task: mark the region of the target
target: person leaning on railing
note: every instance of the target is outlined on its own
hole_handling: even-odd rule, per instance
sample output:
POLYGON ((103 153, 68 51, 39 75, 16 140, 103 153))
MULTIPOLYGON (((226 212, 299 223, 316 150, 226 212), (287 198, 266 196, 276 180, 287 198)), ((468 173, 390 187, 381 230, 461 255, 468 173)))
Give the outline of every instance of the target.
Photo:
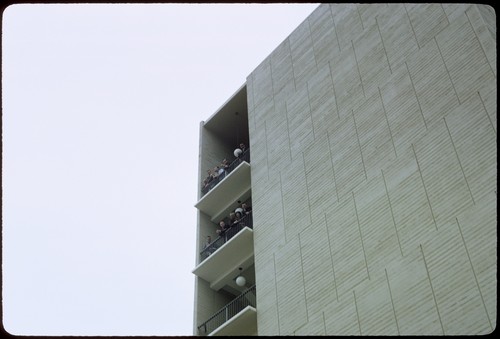
POLYGON ((227 175, 228 167, 229 169, 230 163, 226 160, 228 159, 223 159, 223 161, 221 163, 219 167, 223 174, 224 172, 224 176, 227 175))
POLYGON ((237 217, 236 219, 236 214, 233 212, 232 211, 229 215, 229 219, 228 224, 231 226, 233 226, 237 224, 238 222, 237 217))
POLYGON ((221 220, 219 223, 219 229, 216 230, 216 233, 220 236, 224 235, 224 234, 229 228, 226 224, 224 220, 221 220))
POLYGON ((242 203, 241 207, 242 211, 243 214, 246 215, 250 214, 252 210, 251 207, 246 204, 247 203, 242 203))
POLYGON ((207 256, 211 255, 215 250, 215 249, 212 244, 212 240, 210 235, 208 235, 205 243, 203 249, 207 256))
POLYGON ((208 169, 207 172, 207 176, 204 180, 203 183, 203 187, 204 189, 209 186, 209 185, 214 178, 212 174, 212 170, 210 169, 208 169))

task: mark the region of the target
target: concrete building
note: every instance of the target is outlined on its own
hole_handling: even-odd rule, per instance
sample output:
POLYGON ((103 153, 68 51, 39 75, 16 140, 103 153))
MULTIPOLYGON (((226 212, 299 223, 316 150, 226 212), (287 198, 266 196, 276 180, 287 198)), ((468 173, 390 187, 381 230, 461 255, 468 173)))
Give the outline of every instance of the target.
POLYGON ((194 335, 423 335, 486 334, 496 329, 497 283, 497 164, 497 126, 496 14, 490 6, 471 4, 322 4, 283 41, 247 78, 243 86, 206 121, 200 124, 199 182, 204 180, 209 170, 226 158, 234 166, 198 195, 197 258, 194 269, 195 281, 194 335), (251 217, 219 237, 216 224, 245 202, 252 206, 251 217), (237 159, 233 153, 242 141, 251 151, 237 159), (209 250, 202 250, 207 235, 219 242, 209 250))

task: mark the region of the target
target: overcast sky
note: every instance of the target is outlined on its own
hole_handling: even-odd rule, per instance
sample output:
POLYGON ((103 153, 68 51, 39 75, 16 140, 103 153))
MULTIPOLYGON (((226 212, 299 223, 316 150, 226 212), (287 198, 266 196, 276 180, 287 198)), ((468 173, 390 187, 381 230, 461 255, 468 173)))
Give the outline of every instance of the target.
POLYGON ((199 122, 207 119, 245 82, 248 75, 316 8, 318 4, 188 5, 161 4, 137 5, 106 5, 102 4, 44 5, 12 5, 3 12, 2 41, 2 280, 3 327, 13 335, 191 335, 193 331, 193 310, 196 212, 199 133, 199 122))

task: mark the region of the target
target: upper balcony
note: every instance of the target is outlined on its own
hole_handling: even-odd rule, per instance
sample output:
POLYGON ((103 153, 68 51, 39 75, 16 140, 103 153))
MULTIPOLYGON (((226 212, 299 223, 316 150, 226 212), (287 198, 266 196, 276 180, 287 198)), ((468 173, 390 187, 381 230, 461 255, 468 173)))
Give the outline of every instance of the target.
POLYGON ((252 219, 251 214, 242 218, 241 222, 230 228, 200 252, 200 264, 191 272, 209 283, 211 288, 217 291, 225 287, 235 290, 239 289, 234 280, 240 271, 246 269, 254 264, 254 259, 252 219))
POLYGON ((249 198, 251 194, 251 186, 250 153, 248 149, 232 162, 223 174, 212 180, 207 186, 202 188, 203 196, 194 206, 209 216, 213 222, 217 222, 235 208, 236 200, 245 200, 249 198))

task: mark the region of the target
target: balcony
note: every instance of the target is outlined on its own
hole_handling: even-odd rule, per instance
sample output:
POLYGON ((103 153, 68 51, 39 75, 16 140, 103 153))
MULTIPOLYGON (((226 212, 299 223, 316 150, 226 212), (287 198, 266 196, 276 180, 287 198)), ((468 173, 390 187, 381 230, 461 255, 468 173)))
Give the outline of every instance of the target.
POLYGON ((245 226, 253 229, 253 221, 252 214, 246 214, 237 225, 231 227, 208 246, 205 247, 200 253, 200 262, 204 261, 209 256, 215 252, 223 245, 227 242, 245 227, 245 226))
POLYGON ((217 222, 225 216, 230 211, 235 208, 235 201, 239 199, 243 201, 250 197, 251 189, 251 180, 249 159, 249 151, 247 150, 241 157, 232 162, 225 175, 218 177, 210 182, 209 186, 205 189, 207 192, 198 202, 195 207, 209 216, 213 222, 217 222))
POLYGON ((240 223, 232 227, 210 244, 212 245, 200 251, 200 264, 191 272, 210 283, 210 287, 217 291, 226 286, 237 288, 233 280, 234 277, 238 274, 239 268, 245 269, 254 264, 253 237, 251 214, 244 217, 240 223))
POLYGON ((256 290, 255 285, 245 291, 217 312, 197 328, 201 335, 218 336, 257 335, 256 297, 256 290))

